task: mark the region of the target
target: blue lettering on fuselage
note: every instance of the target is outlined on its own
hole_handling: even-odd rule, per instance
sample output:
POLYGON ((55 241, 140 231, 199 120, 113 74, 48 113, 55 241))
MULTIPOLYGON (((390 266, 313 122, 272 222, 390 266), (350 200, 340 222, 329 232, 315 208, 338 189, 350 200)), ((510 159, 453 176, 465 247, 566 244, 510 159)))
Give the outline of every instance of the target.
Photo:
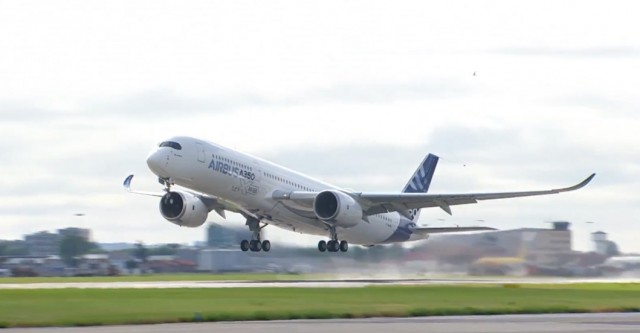
POLYGON ((236 177, 241 177, 250 180, 255 180, 255 174, 249 171, 238 167, 232 166, 229 164, 221 161, 217 161, 213 158, 209 164, 208 169, 212 169, 212 171, 221 173, 225 175, 236 177))

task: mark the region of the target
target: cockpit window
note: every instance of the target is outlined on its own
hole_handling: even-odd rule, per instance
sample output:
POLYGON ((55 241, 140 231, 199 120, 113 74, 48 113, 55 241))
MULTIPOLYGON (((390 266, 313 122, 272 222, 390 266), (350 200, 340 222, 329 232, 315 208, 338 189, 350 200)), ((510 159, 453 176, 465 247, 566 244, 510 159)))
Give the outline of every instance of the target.
POLYGON ((169 147, 177 150, 181 150, 182 148, 180 144, 176 142, 172 141, 167 141, 160 143, 159 147, 169 147))

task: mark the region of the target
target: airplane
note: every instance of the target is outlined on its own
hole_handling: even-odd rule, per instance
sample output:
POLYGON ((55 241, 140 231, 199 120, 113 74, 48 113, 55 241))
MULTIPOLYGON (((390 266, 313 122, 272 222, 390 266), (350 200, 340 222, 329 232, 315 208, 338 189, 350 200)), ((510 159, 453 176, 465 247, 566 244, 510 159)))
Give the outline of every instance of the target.
POLYGON ((204 140, 179 135, 162 142, 149 153, 146 163, 164 187, 164 192, 133 191, 131 187, 133 175, 126 176, 123 185, 128 192, 161 197, 159 208, 163 218, 179 226, 195 228, 203 225, 212 210, 226 220, 226 212, 240 213, 246 220, 246 224, 252 233, 251 240, 242 240, 239 247, 243 251, 271 251, 271 242, 261 238, 261 230, 269 225, 300 233, 324 236, 329 236, 329 241, 321 240, 316 246, 320 252, 347 252, 350 243, 367 246, 428 239, 431 234, 488 230, 496 230, 486 226, 463 227, 420 227, 416 224, 422 208, 438 207, 451 216, 451 206, 487 200, 553 194, 581 189, 592 180, 595 173, 576 185, 564 188, 539 191, 490 193, 448 194, 427 194, 439 157, 429 153, 420 164, 401 192, 393 193, 374 193, 358 192, 338 187, 257 157, 204 140))

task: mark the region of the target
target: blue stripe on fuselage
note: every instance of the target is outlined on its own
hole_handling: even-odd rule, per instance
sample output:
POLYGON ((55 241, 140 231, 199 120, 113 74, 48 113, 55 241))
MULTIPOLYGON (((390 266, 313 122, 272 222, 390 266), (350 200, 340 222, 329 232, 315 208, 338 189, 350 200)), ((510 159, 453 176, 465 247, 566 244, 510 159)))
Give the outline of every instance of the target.
POLYGON ((391 236, 386 239, 381 243, 392 243, 408 241, 413 233, 412 228, 415 227, 415 223, 412 221, 407 219, 401 218, 399 223, 396 229, 391 236))

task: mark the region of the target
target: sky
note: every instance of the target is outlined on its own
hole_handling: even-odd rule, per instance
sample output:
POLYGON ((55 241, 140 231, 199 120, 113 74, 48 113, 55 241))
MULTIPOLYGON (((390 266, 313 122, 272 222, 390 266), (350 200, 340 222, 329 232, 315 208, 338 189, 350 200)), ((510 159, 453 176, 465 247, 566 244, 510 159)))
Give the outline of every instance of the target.
MULTIPOLYGON (((134 187, 146 190, 162 189, 144 162, 149 151, 163 139, 176 135, 190 135, 253 154, 343 187, 372 192, 399 192, 422 159, 429 151, 441 157, 430 191, 437 194, 547 189, 573 185, 596 171, 597 177, 583 190, 558 195, 493 201, 453 207, 453 217, 438 209, 423 210, 419 224, 432 226, 485 225, 503 229, 549 226, 549 221, 564 220, 572 222, 574 249, 590 250, 589 233, 601 229, 626 252, 640 252, 640 98, 640 22, 637 18, 640 3, 633 1, 212 1, 0 1, 0 186, 0 239, 20 239, 24 234, 73 226, 91 228, 96 242, 188 243, 204 240, 206 230, 181 228, 161 219, 156 198, 126 194, 121 185, 127 174, 135 173, 134 187)), ((267 228, 268 237, 275 243, 292 240, 313 247, 318 238, 267 228)), ((212 213, 207 221, 242 227, 241 215, 229 214, 227 222, 212 213)))

